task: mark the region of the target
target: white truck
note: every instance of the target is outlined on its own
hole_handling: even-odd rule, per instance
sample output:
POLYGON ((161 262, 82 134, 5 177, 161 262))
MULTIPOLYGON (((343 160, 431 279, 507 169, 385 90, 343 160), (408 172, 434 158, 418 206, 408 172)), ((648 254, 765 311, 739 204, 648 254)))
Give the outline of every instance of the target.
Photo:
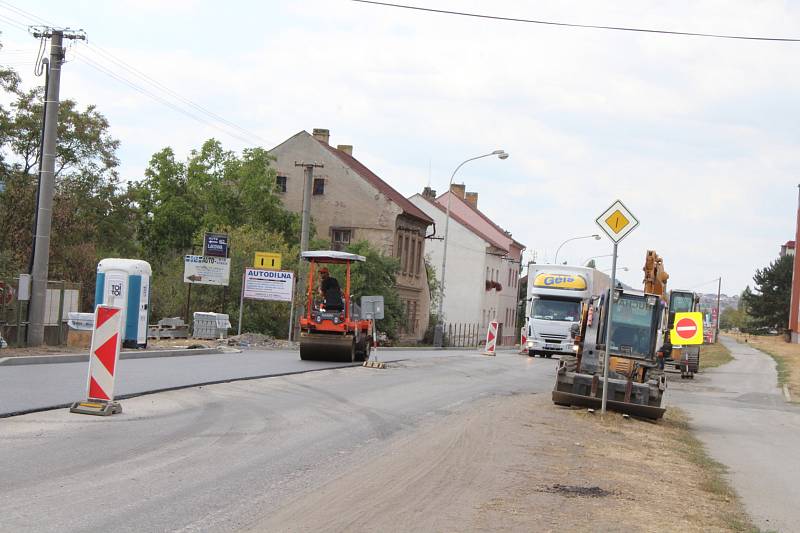
POLYGON ((580 322, 581 304, 589 300, 592 296, 599 295, 608 290, 610 286, 610 277, 594 268, 562 265, 530 264, 528 274, 527 301, 525 328, 526 346, 529 356, 539 355, 548 358, 555 354, 574 354, 570 329, 572 324, 580 322))

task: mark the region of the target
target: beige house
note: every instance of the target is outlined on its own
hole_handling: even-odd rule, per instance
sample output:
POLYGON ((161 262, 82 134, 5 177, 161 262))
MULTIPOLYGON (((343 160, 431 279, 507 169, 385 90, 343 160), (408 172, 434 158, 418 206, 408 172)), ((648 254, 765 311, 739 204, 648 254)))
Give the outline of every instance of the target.
POLYGON ((343 249, 352 242, 367 240, 384 254, 398 258, 401 267, 397 279, 397 288, 406 313, 406 324, 402 334, 403 340, 420 340, 428 327, 430 304, 430 297, 424 261, 425 253, 425 238, 433 222, 431 218, 354 157, 352 145, 340 145, 335 148, 329 144, 330 134, 328 129, 314 129, 313 135, 303 130, 269 151, 276 158, 277 186, 285 208, 294 212, 302 212, 304 178, 304 167, 294 165, 300 162, 322 164, 321 168, 314 168, 311 202, 311 215, 317 231, 316 238, 329 239, 332 249, 343 249))

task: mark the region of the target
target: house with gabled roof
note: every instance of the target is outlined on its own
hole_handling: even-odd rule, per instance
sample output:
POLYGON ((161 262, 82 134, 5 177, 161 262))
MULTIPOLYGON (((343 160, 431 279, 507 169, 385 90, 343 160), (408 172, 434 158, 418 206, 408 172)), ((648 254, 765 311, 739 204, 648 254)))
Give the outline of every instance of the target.
POLYGON ((526 245, 517 241, 506 231, 478 209, 478 193, 466 192, 464 184, 453 184, 450 191, 437 197, 434 191, 427 186, 422 194, 413 195, 408 199, 435 221, 436 235, 429 243, 427 248, 431 264, 436 272, 437 278, 441 283, 441 267, 444 245, 443 238, 448 200, 450 204, 450 218, 448 234, 447 263, 443 312, 445 324, 479 324, 484 331, 490 321, 497 320, 500 328, 499 337, 502 344, 511 345, 518 342, 516 327, 521 257, 526 245))
POLYGON ((343 249, 352 243, 366 239, 382 253, 399 259, 400 269, 397 278, 397 289, 406 314, 406 321, 402 333, 403 340, 421 340, 428 326, 430 307, 430 295, 424 262, 426 237, 433 220, 383 179, 353 156, 353 145, 339 145, 335 147, 330 144, 330 132, 326 129, 314 129, 312 134, 302 130, 271 150, 277 172, 277 188, 284 207, 291 212, 302 212, 304 180, 304 167, 295 166, 295 162, 318 163, 323 166, 314 169, 311 202, 311 215, 316 231, 316 238, 331 240, 331 249, 343 249))

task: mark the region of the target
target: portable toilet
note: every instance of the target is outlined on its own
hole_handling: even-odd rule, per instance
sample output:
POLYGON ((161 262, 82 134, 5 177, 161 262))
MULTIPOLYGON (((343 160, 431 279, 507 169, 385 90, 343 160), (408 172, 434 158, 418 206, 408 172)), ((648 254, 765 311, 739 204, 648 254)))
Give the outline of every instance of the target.
POLYGON ((147 344, 147 331, 149 314, 151 266, 147 261, 131 259, 107 258, 98 262, 95 295, 95 306, 100 304, 116 306, 122 308, 124 325, 123 340, 123 346, 129 348, 145 348, 147 344))

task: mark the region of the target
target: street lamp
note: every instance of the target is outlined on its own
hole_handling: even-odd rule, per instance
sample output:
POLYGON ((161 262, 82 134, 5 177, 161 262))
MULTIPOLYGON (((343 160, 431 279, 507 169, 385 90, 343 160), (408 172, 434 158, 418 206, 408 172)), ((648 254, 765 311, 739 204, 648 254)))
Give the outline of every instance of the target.
POLYGON ((600 240, 600 235, 596 234, 591 235, 570 238, 561 243, 557 249, 554 262, 556 264, 558 264, 558 254, 562 246, 568 242, 582 239, 593 238, 596 240, 600 240))
POLYGON ((487 157, 496 156, 503 161, 508 158, 509 154, 501 149, 485 154, 467 159, 462 162, 456 167, 451 176, 448 187, 448 197, 446 209, 445 230, 443 244, 443 253, 438 307, 437 322, 434 331, 434 346, 438 347, 442 347, 443 343, 443 305, 445 286, 446 261, 448 240, 450 211, 452 194, 451 188, 455 175, 462 166, 468 162, 487 157))
MULTIPOLYGON (((626 272, 630 270, 629 269, 628 267, 617 267, 617 270, 626 272)), ((602 272, 605 272, 610 271, 613 269, 611 268, 607 269, 603 269, 602 272)))

